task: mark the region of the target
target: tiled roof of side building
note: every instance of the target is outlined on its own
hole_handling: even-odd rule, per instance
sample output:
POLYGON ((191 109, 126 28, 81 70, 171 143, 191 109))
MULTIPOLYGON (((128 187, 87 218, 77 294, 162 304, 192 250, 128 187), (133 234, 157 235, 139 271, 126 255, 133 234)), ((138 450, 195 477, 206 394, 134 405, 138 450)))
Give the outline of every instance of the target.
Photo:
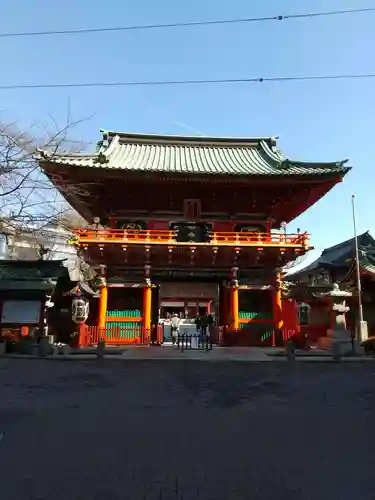
MULTIPOLYGON (((347 266, 352 264, 355 253, 355 238, 351 238, 335 245, 324 249, 319 258, 314 261, 306 267, 288 275, 288 278, 292 280, 298 280, 301 276, 305 276, 309 274, 313 274, 324 268, 333 267, 347 266)), ((364 251, 367 255, 368 250, 375 251, 375 241, 370 234, 368 230, 357 237, 361 256, 364 251)))
POLYGON ((68 274, 67 268, 63 266, 63 260, 48 261, 36 260, 38 261, 26 260, 2 260, 0 263, 0 281, 12 279, 26 281, 24 280, 52 279, 56 279, 64 276, 68 274))
POLYGON ((300 162, 289 160, 282 154, 276 146, 276 138, 233 138, 193 137, 117 133, 102 131, 103 137, 99 144, 98 152, 91 155, 60 155, 52 154, 47 151, 41 151, 41 163, 46 162, 75 167, 115 169, 137 172, 162 172, 166 173, 249 176, 298 176, 345 175, 351 167, 345 166, 346 160, 342 161, 322 163, 300 162))

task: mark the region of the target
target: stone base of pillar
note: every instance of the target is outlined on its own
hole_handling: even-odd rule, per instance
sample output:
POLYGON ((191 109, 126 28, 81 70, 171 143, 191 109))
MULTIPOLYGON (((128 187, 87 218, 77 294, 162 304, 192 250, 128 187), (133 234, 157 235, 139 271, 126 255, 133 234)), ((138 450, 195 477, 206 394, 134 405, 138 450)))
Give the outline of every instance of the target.
POLYGON ((358 355, 363 355, 365 354, 365 350, 364 348, 358 340, 354 340, 353 345, 353 354, 358 355))

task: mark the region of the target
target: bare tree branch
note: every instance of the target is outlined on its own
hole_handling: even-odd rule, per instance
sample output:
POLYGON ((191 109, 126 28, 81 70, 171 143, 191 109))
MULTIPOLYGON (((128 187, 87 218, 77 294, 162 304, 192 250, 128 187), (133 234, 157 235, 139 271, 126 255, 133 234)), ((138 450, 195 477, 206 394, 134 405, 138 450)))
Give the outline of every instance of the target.
MULTIPOLYGON (((74 226, 84 225, 85 221, 73 211, 38 165, 41 157, 40 150, 48 151, 49 158, 59 154, 75 154, 82 153, 87 144, 70 137, 84 120, 72 121, 70 107, 68 107, 66 124, 61 126, 50 116, 48 126, 42 123, 34 124, 27 128, 22 128, 15 122, 5 123, 0 121, 0 231, 19 241, 22 239, 27 247, 36 249, 37 258, 50 258, 53 253, 53 242, 49 243, 46 230, 50 226, 68 231, 74 226)), ((85 186, 68 186, 73 194, 85 195, 85 186)))
MULTIPOLYGON (((48 151, 51 157, 58 154, 78 154, 84 149, 84 142, 70 139, 70 135, 83 120, 72 121, 70 107, 67 111, 67 123, 61 127, 51 116, 49 126, 42 124, 34 124, 25 130, 18 126, 16 122, 6 123, 0 122, 0 217, 6 219, 7 223, 14 222, 19 225, 33 223, 41 225, 54 219, 60 214, 64 214, 69 208, 65 200, 58 192, 39 167, 40 150, 48 151)), ((82 194, 84 187, 72 186, 72 191, 76 189, 82 194)))

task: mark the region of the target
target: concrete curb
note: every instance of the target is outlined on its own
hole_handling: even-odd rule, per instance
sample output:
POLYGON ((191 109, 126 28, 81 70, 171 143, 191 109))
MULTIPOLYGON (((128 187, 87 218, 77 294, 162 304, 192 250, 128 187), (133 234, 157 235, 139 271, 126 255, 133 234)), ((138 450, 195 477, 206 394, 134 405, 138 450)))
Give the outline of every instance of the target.
MULTIPOLYGON (((237 355, 210 356, 210 354, 180 353, 164 355, 141 354, 136 356, 132 353, 125 352, 127 354, 111 354, 103 358, 106 360, 129 361, 160 361, 164 362, 169 361, 182 361, 225 362, 258 363, 270 362, 275 363, 279 362, 284 363, 291 363, 292 362, 285 357, 266 355, 262 358, 253 357, 239 354, 237 355)), ((95 353, 89 354, 77 354, 40 357, 33 355, 9 354, 0 358, 4 360, 10 360, 14 359, 52 361, 97 361, 97 357, 95 353)), ((297 357, 292 363, 305 362, 314 363, 332 363, 337 364, 338 362, 333 361, 332 357, 323 357, 313 356, 311 357, 297 357)), ((338 363, 351 363, 374 362, 374 357, 363 356, 365 357, 343 357, 338 363)))

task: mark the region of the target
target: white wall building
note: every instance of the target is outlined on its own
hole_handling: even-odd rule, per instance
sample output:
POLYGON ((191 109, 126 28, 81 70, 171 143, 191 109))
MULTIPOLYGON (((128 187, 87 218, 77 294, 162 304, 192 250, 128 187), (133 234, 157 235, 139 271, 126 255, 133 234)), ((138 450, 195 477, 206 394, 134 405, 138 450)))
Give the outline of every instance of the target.
POLYGON ((41 228, 36 228, 30 225, 25 228, 17 229, 3 222, 0 232, 0 259, 19 260, 36 260, 40 259, 47 260, 65 260, 64 264, 71 272, 78 268, 78 258, 76 248, 68 243, 73 234, 69 231, 56 225, 48 225, 41 228))

